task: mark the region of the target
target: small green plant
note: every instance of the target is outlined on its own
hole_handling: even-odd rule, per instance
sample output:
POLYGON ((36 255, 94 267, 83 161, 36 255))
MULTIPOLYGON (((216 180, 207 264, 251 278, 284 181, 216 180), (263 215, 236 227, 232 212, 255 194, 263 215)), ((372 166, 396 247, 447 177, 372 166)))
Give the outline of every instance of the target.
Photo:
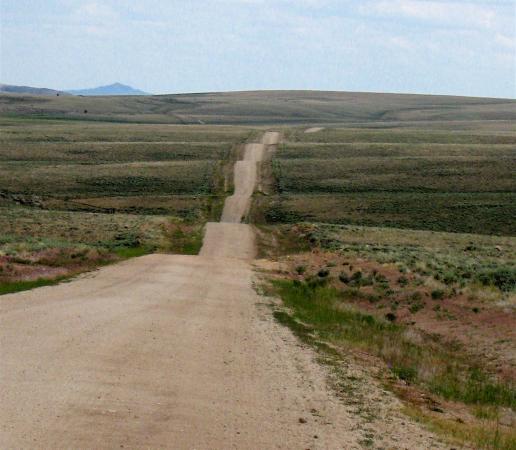
POLYGON ((320 278, 325 278, 329 276, 329 270, 325 268, 321 269, 320 269, 317 274, 320 278))
POLYGON ((409 281, 407 277, 403 276, 402 276, 398 278, 398 281, 397 281, 400 286, 404 286, 408 285, 409 281))
POLYGON ((385 314, 385 318, 390 322, 395 322, 397 318, 396 314, 389 312, 390 313, 385 314))
POLYGON ((446 293, 442 290, 438 289, 431 291, 431 298, 434 300, 441 300, 444 298, 445 294, 446 293))
POLYGON ((403 366, 394 366, 396 367, 392 367, 392 370, 397 377, 409 383, 413 382, 416 378, 417 374, 417 369, 413 367, 403 366))
POLYGON ((346 273, 342 272, 339 275, 339 279, 342 283, 347 284, 350 282, 350 278, 346 273))
POLYGON ((349 307, 342 308, 342 302, 352 294, 340 291, 328 285, 322 280, 316 278, 307 282, 280 280, 272 282, 286 305, 293 311, 293 317, 304 325, 311 334, 315 329, 320 338, 348 345, 355 345, 362 350, 366 349, 373 354, 383 359, 395 374, 402 379, 450 400, 459 401, 472 405, 516 407, 516 392, 512 384, 489 373, 460 349, 422 335, 423 342, 416 342, 406 337, 407 326, 396 324, 394 312, 388 313, 383 320, 349 307))
POLYGON ((50 286, 57 284, 65 279, 64 277, 61 277, 53 279, 41 279, 30 281, 18 281, 3 283, 5 282, 0 282, 0 295, 2 295, 24 291, 34 289, 39 287, 50 286))
POLYGON ((296 266, 295 270, 298 275, 303 275, 306 271, 306 266, 302 265, 297 265, 299 266, 296 266))
POLYGON ((509 267, 502 267, 496 270, 486 271, 478 275, 478 279, 483 285, 487 286, 491 285, 496 287, 504 292, 508 292, 516 290, 516 269, 509 267))

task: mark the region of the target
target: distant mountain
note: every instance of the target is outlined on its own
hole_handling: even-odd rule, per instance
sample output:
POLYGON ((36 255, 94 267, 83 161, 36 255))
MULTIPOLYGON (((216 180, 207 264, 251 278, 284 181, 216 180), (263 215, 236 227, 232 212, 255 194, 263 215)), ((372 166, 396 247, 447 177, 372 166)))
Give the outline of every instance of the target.
POLYGON ((76 95, 93 96, 125 95, 149 95, 147 93, 127 85, 124 85, 120 83, 115 83, 110 85, 87 89, 69 90, 68 93, 76 95))
POLYGON ((46 88, 39 88, 27 86, 22 86, 2 84, 0 82, 0 93, 13 93, 18 94, 41 95, 49 96, 66 95, 70 95, 65 92, 60 91, 46 88))

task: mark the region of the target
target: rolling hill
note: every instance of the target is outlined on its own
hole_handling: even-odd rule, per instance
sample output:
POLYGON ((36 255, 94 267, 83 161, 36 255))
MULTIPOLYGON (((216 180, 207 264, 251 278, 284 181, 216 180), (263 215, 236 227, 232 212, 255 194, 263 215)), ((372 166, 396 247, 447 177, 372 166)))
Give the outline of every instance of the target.
POLYGON ((307 91, 248 91, 244 92, 209 93, 143 96, 121 95, 115 98, 111 96, 81 97, 73 96, 47 97, 13 94, 0 94, 0 115, 36 116, 59 119, 103 120, 140 123, 211 124, 291 125, 300 124, 340 125, 359 126, 363 124, 385 127, 399 124, 446 123, 472 121, 516 121, 516 100, 505 99, 402 94, 307 91))
POLYGON ((31 95, 43 95, 50 96, 65 95, 69 95, 65 92, 61 91, 52 89, 44 88, 40 88, 28 86, 20 86, 16 85, 0 84, 0 93, 26 94, 31 95))

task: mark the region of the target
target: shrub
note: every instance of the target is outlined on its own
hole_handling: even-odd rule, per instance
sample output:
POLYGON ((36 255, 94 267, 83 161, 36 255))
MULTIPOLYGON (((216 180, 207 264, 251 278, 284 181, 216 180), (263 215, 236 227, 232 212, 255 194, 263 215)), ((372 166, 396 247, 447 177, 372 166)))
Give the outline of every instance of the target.
POLYGON ((350 280, 349 276, 345 273, 340 273, 339 278, 339 279, 342 283, 347 284, 351 281, 350 280))
POLYGON ((443 274, 442 279, 443 282, 447 285, 453 284, 453 283, 457 282, 457 277, 452 273, 446 272, 448 273, 443 274))
POLYGON ((398 280, 398 284, 401 286, 405 286, 407 285, 409 281, 405 276, 401 276, 398 280))
POLYGON ((415 302, 422 300, 422 296, 421 292, 417 291, 416 291, 412 293, 409 298, 410 301, 417 301, 415 302))
POLYGON ((486 286, 491 285, 496 287, 504 292, 508 292, 512 291, 516 289, 516 269, 508 267, 503 267, 496 270, 486 271, 478 275, 478 278, 481 283, 486 286))
POLYGON ((400 379, 405 381, 407 382, 411 382, 415 380, 417 375, 417 371, 414 367, 410 367, 401 366, 397 367, 393 367, 392 370, 400 379))
POLYGON ((394 313, 390 312, 386 314, 385 313, 385 317, 388 321, 392 322, 396 321, 397 317, 394 313))
POLYGON ((302 265, 300 265, 295 268, 295 271, 300 275, 304 274, 306 271, 306 267, 302 265))
POLYGON ((437 300, 441 300, 444 298, 445 292, 442 290, 438 289, 431 291, 431 295, 432 299, 437 300))
POLYGON ((353 273, 351 277, 351 281, 357 281, 362 279, 363 275, 361 271, 357 271, 353 273))
POLYGON ((388 281, 387 278, 383 275, 379 273, 375 273, 374 276, 375 280, 379 283, 383 283, 383 284, 387 283, 388 285, 388 281))
POLYGON ((328 277, 329 273, 330 273, 328 269, 324 268, 318 271, 318 275, 320 278, 324 278, 328 277))
POLYGON ((419 311, 424 308, 425 304, 423 302, 419 301, 413 304, 409 307, 409 311, 413 314, 417 313, 419 311))

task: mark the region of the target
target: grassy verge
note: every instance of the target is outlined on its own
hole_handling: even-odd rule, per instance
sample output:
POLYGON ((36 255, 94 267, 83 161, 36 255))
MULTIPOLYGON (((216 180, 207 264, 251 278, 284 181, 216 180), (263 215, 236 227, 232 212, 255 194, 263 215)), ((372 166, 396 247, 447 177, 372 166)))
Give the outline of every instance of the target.
POLYGON ((198 254, 202 246, 204 224, 179 222, 172 219, 168 223, 164 228, 164 242, 159 250, 176 254, 194 255, 198 254))
POLYGON ((24 281, 4 282, 6 283, 0 282, 0 295, 10 294, 41 287, 55 285, 66 279, 66 277, 60 277, 53 279, 40 279, 29 281, 24 281))
POLYGON ((459 443, 473 443, 476 448, 498 450, 514 450, 516 447, 516 433, 512 432, 502 431, 498 425, 488 421, 485 422, 484 426, 471 426, 467 424, 441 419, 437 417, 426 414, 421 410, 413 407, 408 406, 403 409, 405 414, 424 425, 433 432, 449 437, 459 443))
MULTIPOLYGON (((382 360, 387 371, 405 384, 430 393, 444 401, 460 402, 472 408, 516 408, 516 391, 513 384, 505 380, 498 379, 486 371, 480 362, 470 357, 459 348, 447 345, 435 337, 420 333, 416 335, 406 326, 379 319, 352 307, 346 301, 346 293, 328 285, 327 280, 320 277, 312 277, 304 281, 277 280, 273 282, 274 289, 290 312, 276 313, 276 318, 293 329, 296 334, 304 336, 304 341, 316 339, 346 348, 364 351, 382 360)), ((506 430, 497 430, 497 438, 486 442, 480 438, 474 442, 479 448, 516 448, 516 434, 506 430)), ((475 424, 478 436, 490 435, 497 429, 496 420, 475 424)), ((394 390, 398 389, 396 384, 391 384, 394 390)))

